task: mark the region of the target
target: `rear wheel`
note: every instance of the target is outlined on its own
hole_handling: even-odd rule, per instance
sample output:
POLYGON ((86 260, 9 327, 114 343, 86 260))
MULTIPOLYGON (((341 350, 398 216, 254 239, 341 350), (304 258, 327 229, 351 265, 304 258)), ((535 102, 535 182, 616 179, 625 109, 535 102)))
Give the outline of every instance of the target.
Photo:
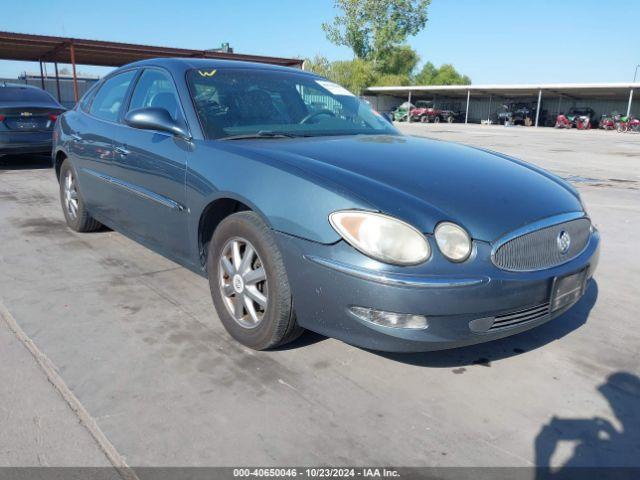
POLYGON ((420 122, 423 123, 428 123, 429 121, 429 119, 427 115, 424 115, 420 117, 420 122))
POLYGON ((210 288, 214 305, 223 325, 230 335, 245 346, 258 350, 262 350, 277 347, 296 339, 304 330, 297 325, 293 307, 292 296, 282 258, 273 234, 267 225, 254 212, 244 211, 229 216, 216 228, 209 246, 207 266, 210 288))
POLYGON ((433 122, 437 124, 440 123, 440 118, 439 116, 435 116, 433 122))
POLYGON ((68 160, 63 161, 60 171, 60 198, 63 211, 67 225, 73 230, 77 232, 91 232, 100 229, 102 225, 91 216, 88 212, 78 185, 76 173, 68 160))

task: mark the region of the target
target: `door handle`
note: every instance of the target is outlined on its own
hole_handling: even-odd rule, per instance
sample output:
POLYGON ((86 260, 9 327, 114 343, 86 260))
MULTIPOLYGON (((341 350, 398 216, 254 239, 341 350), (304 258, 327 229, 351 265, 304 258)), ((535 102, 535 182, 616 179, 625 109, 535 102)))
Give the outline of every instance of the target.
POLYGON ((114 151, 120 155, 121 157, 125 157, 131 152, 122 146, 118 146, 114 148, 114 151))
POLYGON ((74 142, 79 142, 83 140, 81 136, 77 134, 71 134, 70 136, 74 142))

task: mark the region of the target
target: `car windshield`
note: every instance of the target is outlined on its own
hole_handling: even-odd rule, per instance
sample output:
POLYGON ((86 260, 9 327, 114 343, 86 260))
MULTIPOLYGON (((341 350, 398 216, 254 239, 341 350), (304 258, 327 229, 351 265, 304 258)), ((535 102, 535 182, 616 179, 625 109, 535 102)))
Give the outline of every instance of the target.
POLYGON ((365 102, 359 99, 342 87, 327 80, 306 74, 264 69, 221 68, 191 70, 187 74, 190 92, 206 138, 215 139, 250 136, 281 138, 291 136, 313 136, 375 134, 399 134, 392 125, 365 102))
POLYGON ((52 102, 52 97, 46 92, 40 89, 25 87, 0 87, 0 101, 5 102, 52 102))

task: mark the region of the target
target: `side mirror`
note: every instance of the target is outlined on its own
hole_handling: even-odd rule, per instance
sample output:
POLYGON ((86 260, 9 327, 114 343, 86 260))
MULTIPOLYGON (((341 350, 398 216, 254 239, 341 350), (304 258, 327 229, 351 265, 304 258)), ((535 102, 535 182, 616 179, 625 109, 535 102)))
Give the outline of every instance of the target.
POLYGON ((155 130, 169 133, 187 139, 191 138, 183 125, 173 119, 169 112, 165 108, 149 107, 132 110, 127 113, 124 120, 126 124, 134 128, 149 130, 155 130))

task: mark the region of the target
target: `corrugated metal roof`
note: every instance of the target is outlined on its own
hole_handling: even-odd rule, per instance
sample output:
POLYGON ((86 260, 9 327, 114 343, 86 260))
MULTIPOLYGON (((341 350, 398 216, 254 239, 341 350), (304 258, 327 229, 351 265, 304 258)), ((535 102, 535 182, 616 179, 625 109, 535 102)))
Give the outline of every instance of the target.
POLYGON ((71 63, 70 47, 73 43, 76 64, 118 67, 136 61, 159 57, 202 58, 238 60, 296 67, 301 66, 303 61, 299 59, 240 54, 206 50, 197 50, 123 43, 52 36, 34 35, 0 31, 0 59, 26 61, 37 61, 71 63))
POLYGON ((395 95, 406 95, 410 92, 415 93, 446 93, 457 96, 466 95, 468 91, 472 93, 513 95, 514 94, 527 95, 536 94, 540 91, 565 94, 604 95, 619 95, 623 93, 628 94, 631 89, 640 89, 640 83, 613 82, 615 83, 559 83, 537 84, 516 84, 460 85, 398 86, 376 86, 367 88, 366 93, 371 93, 395 95))

